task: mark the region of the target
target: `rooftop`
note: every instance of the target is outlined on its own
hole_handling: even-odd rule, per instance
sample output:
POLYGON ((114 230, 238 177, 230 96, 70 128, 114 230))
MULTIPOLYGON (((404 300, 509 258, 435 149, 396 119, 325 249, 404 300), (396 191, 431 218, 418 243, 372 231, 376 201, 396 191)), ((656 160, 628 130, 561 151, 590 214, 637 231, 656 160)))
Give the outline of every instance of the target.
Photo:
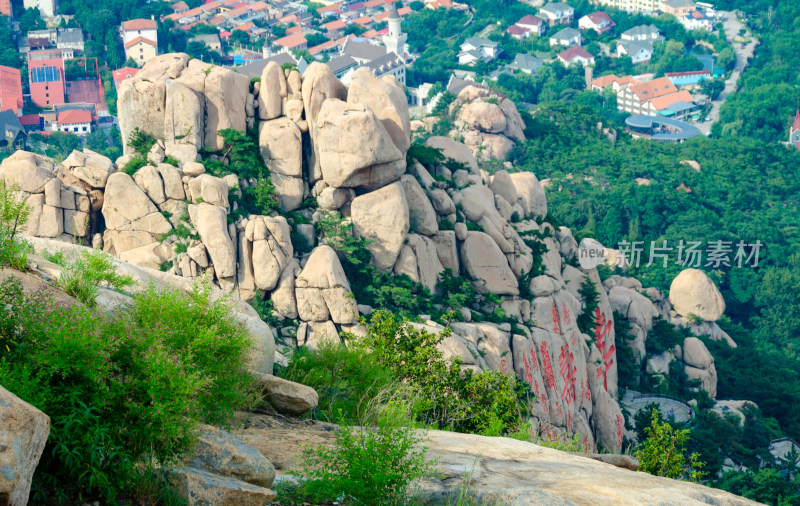
POLYGON ((634 94, 642 101, 646 101, 676 92, 678 91, 674 84, 666 78, 664 77, 630 86, 629 90, 634 94))
POLYGON ((533 25, 537 26, 545 22, 540 18, 536 16, 532 15, 527 15, 517 21, 516 25, 533 25))
POLYGON ((482 47, 495 47, 499 44, 495 42, 488 39, 483 38, 479 37, 473 37, 466 39, 463 45, 470 45, 477 48, 482 47))
POLYGON ((155 42, 149 39, 139 36, 124 45, 125 49, 127 49, 140 43, 143 43, 148 44, 152 46, 156 46, 155 42))
POLYGON ((326 63, 334 74, 339 72, 348 68, 357 66, 358 62, 349 56, 343 55, 332 59, 326 63))
POLYGON ((275 40, 275 44, 284 47, 291 49, 308 43, 306 39, 301 33, 295 33, 275 40))
POLYGON ((581 57, 587 59, 593 59, 594 57, 589 53, 579 46, 574 46, 558 54, 558 57, 565 61, 570 61, 573 59, 581 57))
POLYGON ((133 20, 125 21, 122 23, 123 29, 127 31, 150 30, 157 30, 157 25, 155 21, 150 19, 135 19, 133 20))
POLYGON ((90 111, 85 110, 68 110, 58 114, 58 123, 64 125, 69 124, 90 123, 92 119, 90 111))
POLYGON ((386 47, 352 40, 348 40, 343 47, 342 53, 355 58, 366 60, 373 60, 386 54, 386 47))

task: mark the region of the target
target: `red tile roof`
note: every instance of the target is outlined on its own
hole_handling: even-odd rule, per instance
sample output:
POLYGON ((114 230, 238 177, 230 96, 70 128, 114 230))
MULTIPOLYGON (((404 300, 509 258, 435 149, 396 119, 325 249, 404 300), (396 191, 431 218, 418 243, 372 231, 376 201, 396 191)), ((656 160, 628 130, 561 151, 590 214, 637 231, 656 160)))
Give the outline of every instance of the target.
POLYGON ((353 23, 363 26, 365 26, 369 25, 373 23, 373 19, 369 16, 363 16, 353 20, 353 23))
POLYGON ((90 123, 92 119, 90 112, 86 110, 68 110, 58 114, 57 124, 67 124, 90 123))
POLYGON ((29 126, 40 125, 40 118, 38 114, 26 114, 28 115, 23 115, 19 117, 19 121, 22 126, 29 126))
POLYGON ((250 31, 250 30, 256 26, 253 22, 246 22, 248 23, 241 24, 233 28, 233 30, 238 30, 246 32, 250 31))
POLYGON ((122 67, 124 68, 117 69, 112 71, 112 77, 115 82, 119 82, 129 77, 134 77, 139 70, 140 69, 132 67, 122 67))
POLYGON ((148 30, 152 30, 157 29, 157 25, 155 21, 150 19, 133 19, 135 20, 124 21, 122 24, 124 30, 129 31, 148 30))
POLYGON ((516 22, 516 25, 520 25, 537 26, 543 24, 544 20, 536 16, 531 15, 527 15, 522 18, 516 22))
POLYGON ((677 92, 677 87, 665 77, 663 77, 631 86, 629 89, 640 101, 648 101, 658 97, 677 92))
POLYGON ((139 43, 145 43, 155 47, 156 43, 155 42, 143 37, 139 36, 124 45, 125 49, 127 49, 139 43))
POLYGON ((610 17, 605 12, 601 11, 597 11, 586 15, 596 26, 603 22, 614 24, 610 17))
POLYGON ((175 3, 171 5, 170 6, 174 12, 184 11, 189 9, 188 5, 185 1, 181 0, 181 1, 175 3))
POLYGON ((296 33, 281 38, 276 40, 274 44, 292 49, 302 45, 307 44, 307 39, 300 33, 296 33))
POLYGON ((315 55, 321 52, 325 51, 330 50, 337 47, 337 42, 332 40, 323 43, 319 45, 313 47, 309 49, 309 54, 315 55))
POLYGON ((588 60, 594 58, 592 55, 579 46, 574 46, 558 54, 558 57, 566 61, 570 61, 575 58, 580 57, 584 58, 588 60))
POLYGON ((325 29, 327 31, 334 31, 344 29, 346 25, 344 21, 340 20, 336 20, 324 24, 322 25, 325 29))

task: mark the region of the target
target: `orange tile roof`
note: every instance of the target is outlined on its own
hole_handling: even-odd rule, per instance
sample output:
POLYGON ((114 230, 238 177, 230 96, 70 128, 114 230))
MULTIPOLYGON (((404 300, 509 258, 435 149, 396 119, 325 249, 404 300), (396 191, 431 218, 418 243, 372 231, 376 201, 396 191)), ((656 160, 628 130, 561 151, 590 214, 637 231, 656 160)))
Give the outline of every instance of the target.
POLYGON ((256 26, 253 22, 246 22, 248 23, 241 24, 233 28, 233 30, 240 30, 246 32, 250 30, 256 26))
POLYGON ((124 45, 125 49, 127 49, 137 44, 142 43, 148 44, 155 47, 156 43, 153 41, 149 39, 139 36, 124 45))
POLYGON ((340 20, 336 20, 323 24, 325 25, 321 25, 327 30, 325 31, 332 31, 344 29, 346 25, 344 21, 340 20))
POLYGON ((226 22, 227 20, 228 19, 221 15, 210 19, 209 23, 213 25, 218 25, 226 22))
POLYGON ((651 100, 655 98, 677 92, 677 89, 673 83, 666 78, 662 77, 654 80, 633 85, 628 89, 642 102, 651 100))
POLYGON ((405 7, 398 9, 398 11, 397 11, 400 16, 404 16, 413 12, 411 8, 409 7, 405 7))
POLYGON ((650 103, 656 111, 661 111, 678 102, 682 101, 690 103, 694 100, 692 96, 687 90, 682 90, 682 91, 659 97, 650 101, 650 103))
POLYGON ((207 12, 211 10, 214 10, 220 8, 223 4, 221 1, 217 0, 215 1, 209 2, 202 5, 200 7, 202 10, 207 12))
POLYGON ((150 19, 133 19, 135 20, 124 21, 122 24, 124 30, 129 31, 147 30, 152 29, 157 29, 157 25, 155 21, 150 19))
POLYGON ((370 24, 373 23, 373 19, 369 16, 363 16, 353 20, 353 22, 362 26, 365 26, 370 24))
POLYGON ((262 10, 268 9, 268 4, 262 1, 258 1, 251 4, 250 5, 250 9, 254 12, 258 12, 262 10))
POLYGON ((367 31, 360 35, 361 38, 370 39, 371 39, 375 37, 379 34, 375 29, 367 31))
POLYGON ((297 20, 297 16, 295 14, 291 14, 279 19, 280 24, 285 24, 293 22, 297 20))
POLYGON ((235 18, 248 13, 250 12, 250 8, 246 5, 232 10, 227 13, 227 15, 231 18, 235 18))
POLYGON ((617 76, 613 74, 609 74, 611 75, 602 76, 592 80, 591 85, 594 87, 604 88, 611 85, 619 80, 617 76))
POLYGON ((185 17, 193 17, 198 16, 204 12, 200 7, 189 10, 182 15, 185 17))
POLYGON ((275 44, 292 49, 302 45, 307 44, 307 39, 300 33, 296 33, 281 38, 276 40, 275 44))
POLYGON ((57 123, 62 124, 67 124, 90 123, 92 119, 90 111, 84 110, 68 110, 58 114, 58 118, 57 123))
POLYGON ((169 6, 176 12, 179 11, 184 11, 189 9, 188 5, 185 1, 181 0, 181 1, 175 3, 169 6))
POLYGON ((166 19, 172 20, 173 21, 177 21, 183 17, 185 17, 185 13, 178 14, 180 13, 174 13, 163 17, 166 19))
POLYGON ((366 8, 372 8, 377 7, 386 3, 385 0, 370 0, 364 3, 364 4, 366 8))
POLYGON ((315 55, 321 52, 329 50, 337 47, 336 41, 331 40, 318 45, 313 47, 309 49, 309 54, 315 55))
POLYGON ((335 12, 339 10, 341 6, 341 3, 336 3, 321 7, 316 10, 319 14, 323 14, 329 12, 335 12))
POLYGON ((293 26, 286 29, 285 34, 288 35, 296 33, 301 32, 303 31, 303 27, 299 26, 293 26))

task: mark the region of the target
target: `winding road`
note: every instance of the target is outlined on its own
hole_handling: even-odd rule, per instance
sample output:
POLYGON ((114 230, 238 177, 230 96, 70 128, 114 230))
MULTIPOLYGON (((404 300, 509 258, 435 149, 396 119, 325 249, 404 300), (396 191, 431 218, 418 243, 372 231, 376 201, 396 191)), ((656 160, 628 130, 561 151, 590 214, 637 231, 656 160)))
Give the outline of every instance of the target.
POLYGON ((725 34, 727 39, 732 45, 736 55, 736 63, 734 68, 729 77, 725 81, 725 87, 716 100, 712 101, 712 108, 706 117, 711 120, 695 124, 704 135, 709 135, 713 123, 719 119, 719 111, 721 106, 729 95, 737 90, 737 85, 739 78, 744 71, 753 55, 757 44, 757 40, 753 35, 748 33, 750 37, 750 42, 746 43, 743 48, 741 43, 733 43, 734 38, 738 36, 741 29, 746 29, 746 27, 736 16, 735 12, 722 11, 718 12, 726 18, 723 24, 725 34))

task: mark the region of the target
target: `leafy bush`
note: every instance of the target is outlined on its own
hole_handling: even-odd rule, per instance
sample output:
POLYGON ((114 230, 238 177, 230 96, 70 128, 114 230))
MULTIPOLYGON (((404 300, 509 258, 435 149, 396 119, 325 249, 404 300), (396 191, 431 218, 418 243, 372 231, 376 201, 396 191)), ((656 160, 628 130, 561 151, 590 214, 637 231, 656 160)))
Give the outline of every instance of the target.
POLYGON ((528 389, 519 380, 495 371, 489 371, 475 374, 471 371, 462 371, 460 358, 445 359, 437 345, 452 333, 448 327, 437 335, 416 328, 386 311, 379 310, 373 312, 365 344, 375 351, 379 362, 388 368, 398 380, 411 385, 416 391, 420 400, 418 417, 422 423, 461 432, 478 433, 489 431, 499 434, 519 431, 523 423, 523 414, 527 412, 528 389))
POLYGON ((149 164, 147 160, 146 160, 145 156, 139 155, 140 156, 135 156, 129 160, 121 170, 128 175, 132 176, 141 168, 149 164))
POLYGON ((263 178, 258 180, 255 184, 249 186, 242 191, 243 195, 242 199, 244 208, 254 214, 267 215, 273 210, 277 209, 279 205, 279 201, 275 194, 275 188, 272 184, 269 178, 263 178))
POLYGON ((99 285, 105 285, 116 290, 128 287, 133 284, 133 277, 122 275, 117 275, 113 261, 107 254, 99 251, 84 251, 76 260, 70 261, 61 253, 54 255, 44 255, 48 260, 60 265, 64 268, 57 283, 60 288, 86 305, 93 306, 99 285))
POLYGON ((135 471, 159 463, 169 463, 189 449, 199 422, 227 424, 234 410, 252 406, 255 397, 246 366, 250 342, 242 326, 230 318, 230 308, 225 301, 211 301, 210 286, 198 287, 190 294, 151 289, 136 297, 132 306, 110 316, 80 306, 55 302, 46 290, 25 294, 18 280, 11 280, 0 287, 0 384, 49 415, 53 426, 33 481, 33 502, 79 503, 99 499, 112 504, 119 494, 134 487, 135 471))
POLYGON ((30 245, 19 238, 19 234, 26 223, 30 213, 30 209, 23 200, 15 195, 15 188, 6 187, 4 183, 0 181, 0 265, 9 265, 22 271, 27 268, 27 256, 32 249, 30 245))
POLYGON ((426 448, 418 446, 425 440, 414 429, 407 426, 408 421, 407 412, 400 405, 390 405, 381 413, 375 427, 356 428, 342 420, 335 444, 329 448, 323 445, 306 453, 307 460, 302 475, 307 479, 302 488, 307 498, 313 501, 329 501, 344 497, 345 503, 370 504, 395 505, 406 504, 413 480, 433 474, 433 464, 425 461, 426 448))
POLYGON ((693 453, 687 457, 685 449, 690 433, 690 429, 676 430, 667 422, 661 422, 659 412, 654 409, 651 413, 651 423, 649 427, 645 427, 644 431, 647 437, 636 451, 634 456, 640 461, 640 471, 655 475, 676 479, 685 476, 692 481, 698 481, 705 475, 701 470, 704 465, 699 459, 699 454, 693 453))
POLYGON ((171 156, 166 156, 163 161, 163 163, 177 167, 179 166, 179 161, 175 158, 171 156))
POLYGON ((136 153, 145 157, 156 143, 156 138, 151 134, 141 130, 136 126, 131 133, 128 140, 128 146, 136 153))
POLYGON ((341 343, 330 341, 324 341, 314 350, 302 347, 295 352, 288 366, 279 372, 282 377, 314 388, 319 396, 319 403, 311 414, 318 419, 329 422, 334 422, 338 419, 353 422, 359 420, 359 410, 363 404, 377 397, 384 391, 395 385, 395 378, 388 368, 381 364, 375 354, 356 343, 352 343, 347 347, 341 343))
POLYGON ((684 339, 690 336, 688 329, 679 328, 665 320, 660 315, 653 319, 653 326, 646 341, 646 350, 649 355, 654 355, 671 350, 676 346, 683 345, 684 339))

